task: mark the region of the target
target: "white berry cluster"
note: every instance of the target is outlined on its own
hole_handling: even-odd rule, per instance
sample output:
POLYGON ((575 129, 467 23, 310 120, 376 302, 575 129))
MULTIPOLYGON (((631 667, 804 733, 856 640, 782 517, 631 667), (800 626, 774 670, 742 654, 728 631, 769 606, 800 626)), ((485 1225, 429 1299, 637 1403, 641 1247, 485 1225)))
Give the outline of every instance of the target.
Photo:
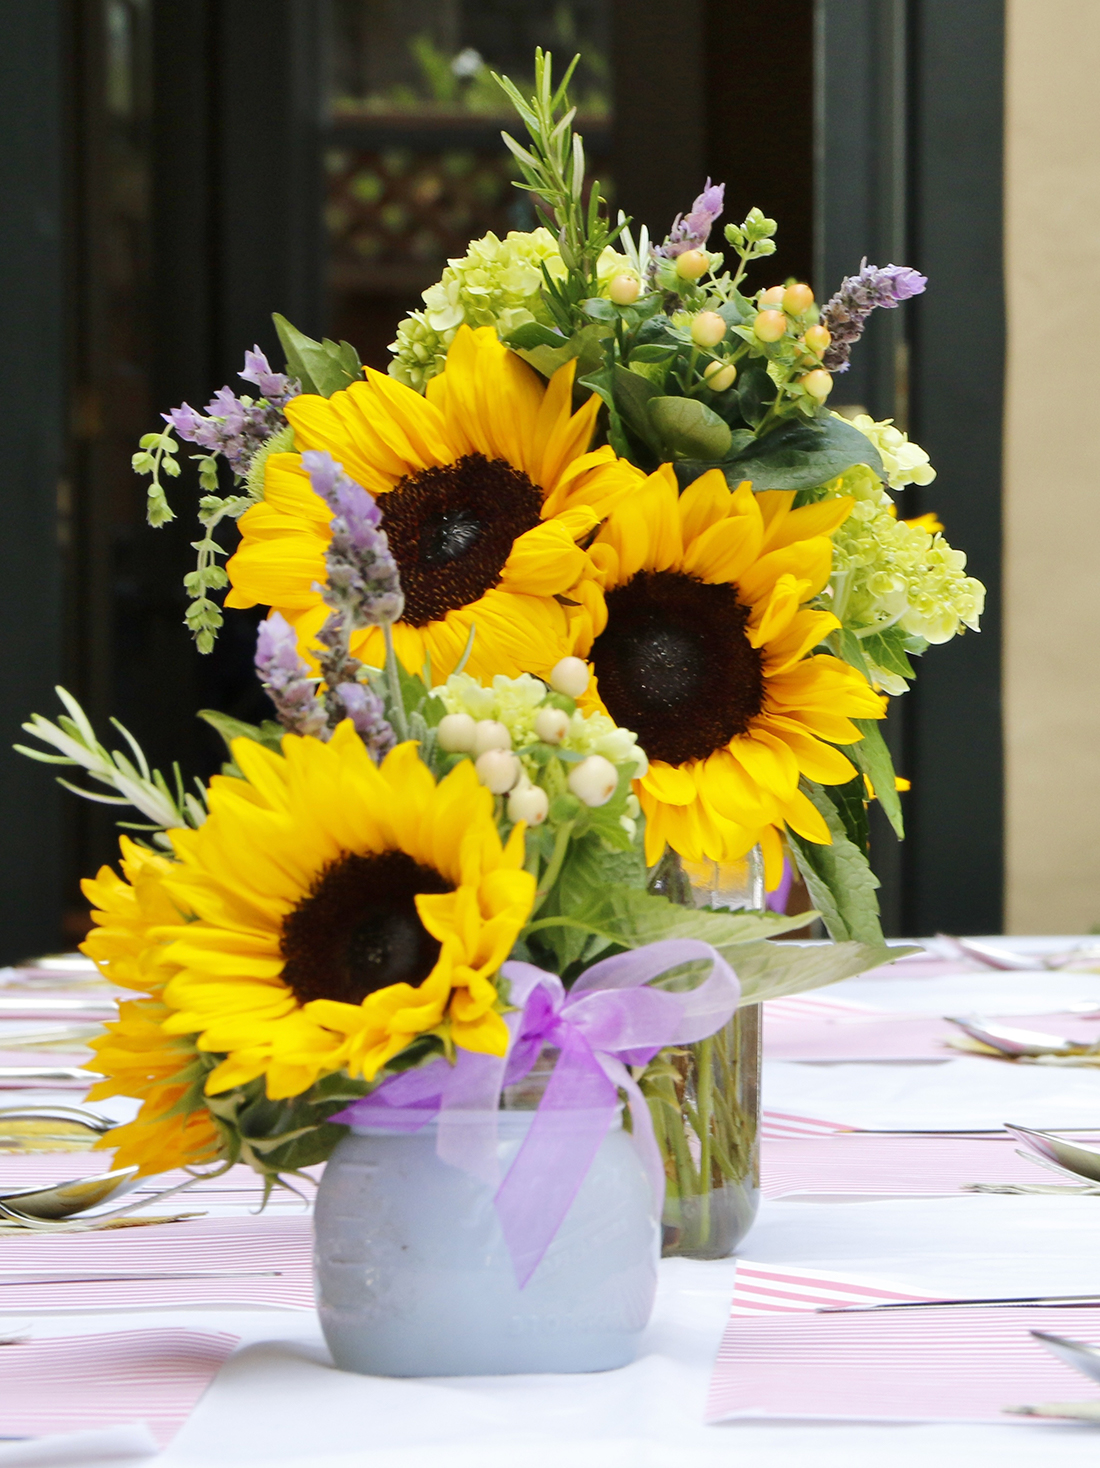
MULTIPOLYGON (((644 775, 649 764, 633 732, 619 728, 603 713, 583 714, 573 703, 587 688, 590 673, 582 660, 572 657, 561 660, 551 672, 550 687, 527 673, 513 679, 498 674, 487 688, 465 673, 453 675, 433 692, 447 710, 437 729, 438 746, 446 752, 466 754, 474 759, 480 781, 495 795, 508 795, 508 818, 539 826, 550 812, 548 795, 536 781, 540 764, 531 751, 534 746, 547 745, 581 758, 568 762, 568 790, 588 808, 605 806, 618 788, 620 768, 626 766, 632 779, 644 775)), ((626 819, 633 826, 638 814, 636 797, 629 796, 626 819)))

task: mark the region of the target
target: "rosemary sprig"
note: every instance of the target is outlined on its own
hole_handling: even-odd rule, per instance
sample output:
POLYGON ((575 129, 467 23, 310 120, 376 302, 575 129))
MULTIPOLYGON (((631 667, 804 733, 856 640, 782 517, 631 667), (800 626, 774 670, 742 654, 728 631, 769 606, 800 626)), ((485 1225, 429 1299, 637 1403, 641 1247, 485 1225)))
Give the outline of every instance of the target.
POLYGON ((561 257, 567 272, 564 280, 554 281, 543 266, 545 296, 556 325, 568 334, 586 323, 580 303, 598 294, 597 264, 604 249, 616 241, 628 221, 622 217, 615 227, 609 226, 598 181, 592 180, 586 207, 584 200, 585 158, 582 138, 571 130, 577 109, 569 104, 567 89, 580 57, 575 56, 556 90, 552 81, 552 55, 537 48, 535 55, 536 93, 527 101, 508 77, 492 74, 523 121, 530 138, 530 147, 524 147, 505 131, 501 138, 517 160, 523 179, 515 184, 532 195, 539 219, 557 236, 561 257))

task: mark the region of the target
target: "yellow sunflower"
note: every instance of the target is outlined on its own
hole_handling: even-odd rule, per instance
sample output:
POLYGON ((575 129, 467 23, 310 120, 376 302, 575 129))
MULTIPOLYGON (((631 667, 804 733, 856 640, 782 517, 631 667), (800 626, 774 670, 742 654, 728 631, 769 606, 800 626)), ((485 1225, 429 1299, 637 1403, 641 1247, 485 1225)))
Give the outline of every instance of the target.
POLYGON ((466 1049, 503 1055, 508 1038, 493 977, 509 953, 534 901, 535 880, 524 868, 524 828, 518 825, 503 847, 495 824, 492 797, 478 782, 472 761, 464 760, 437 785, 411 742, 399 746, 376 768, 350 721, 343 722, 329 743, 286 735, 281 756, 245 739, 233 741, 233 755, 246 778, 214 777, 209 794, 210 815, 201 829, 170 833, 178 860, 163 877, 164 887, 190 919, 160 928, 166 959, 178 969, 166 986, 167 1033, 195 1035, 198 1049, 225 1056, 206 1080, 210 1095, 264 1076, 272 1099, 301 1094, 321 1075, 341 1069, 368 1079, 420 1034, 435 1033, 466 1049))
POLYGON ((862 737, 851 719, 883 717, 886 704, 858 673, 836 658, 811 652, 839 624, 832 614, 803 605, 823 590, 831 571, 831 534, 851 510, 851 499, 831 499, 795 510, 793 492, 754 493, 747 482, 731 493, 720 471, 710 470, 679 495, 673 470, 663 465, 633 497, 614 508, 590 552, 601 573, 602 590, 584 589, 590 624, 581 648, 595 672, 590 700, 602 706, 616 723, 635 731, 651 762, 637 789, 646 817, 646 860, 656 862, 667 844, 688 860, 736 861, 759 841, 764 848, 770 886, 779 880, 780 829, 786 824, 804 838, 827 845, 831 839, 823 818, 799 787, 800 775, 825 784, 846 783, 857 772, 835 745, 852 743, 862 737))
POLYGON ((113 1130, 97 1142, 97 1147, 116 1149, 116 1166, 138 1165, 144 1174, 216 1160, 220 1150, 218 1127, 204 1106, 174 1114, 174 1109, 197 1084, 202 1071, 193 1043, 184 1037, 166 1035, 161 1026, 169 1013, 161 998, 162 986, 175 970, 161 962, 162 948, 151 935, 154 928, 179 921, 180 915, 164 889, 163 878, 173 865, 167 858, 141 848, 124 836, 120 840, 123 880, 107 866, 81 887, 93 905, 93 928, 82 947, 110 982, 142 992, 142 998, 121 1003, 119 1021, 106 1025, 107 1035, 92 1042, 96 1064, 107 1078, 95 1084, 89 1094, 91 1100, 120 1095, 143 1100, 137 1119, 113 1130))
MULTIPOLYGON (((298 450, 327 450, 349 475, 379 500, 389 544, 398 565, 405 597, 404 619, 394 627, 395 650, 409 671, 420 671, 427 655, 443 675, 455 668, 475 623, 476 637, 469 670, 476 675, 547 673, 559 658, 574 651, 576 585, 591 575, 589 559, 578 545, 623 494, 643 480, 639 472, 606 447, 588 452, 600 402, 594 395, 573 414, 574 362, 558 370, 548 385, 488 329, 460 328, 450 348, 445 371, 429 382, 426 397, 376 371, 329 398, 303 394, 286 406, 298 450)), ((264 499, 240 519, 243 543, 227 565, 232 586, 226 606, 271 605, 295 625, 306 656, 328 611, 314 587, 325 580, 324 552, 331 538, 331 512, 314 492, 297 453, 270 455, 265 466, 264 499)), ((383 663, 382 633, 377 627, 353 635, 351 653, 375 667, 383 663)))

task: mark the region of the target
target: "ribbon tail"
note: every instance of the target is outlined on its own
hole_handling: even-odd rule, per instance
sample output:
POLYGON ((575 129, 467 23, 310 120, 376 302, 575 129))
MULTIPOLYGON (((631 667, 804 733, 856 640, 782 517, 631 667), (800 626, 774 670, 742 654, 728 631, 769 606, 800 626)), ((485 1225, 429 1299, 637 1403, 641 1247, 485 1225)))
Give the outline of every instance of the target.
POLYGON ((561 1226, 618 1111, 618 1092, 582 1035, 571 1026, 563 1026, 560 1056, 529 1130, 496 1196, 495 1203, 520 1288, 528 1283, 561 1226))
POLYGON ((656 1136, 648 1103, 626 1066, 611 1056, 601 1055, 598 1060, 611 1082, 626 1092, 632 1120, 632 1138, 652 1189, 658 1220, 663 1213, 666 1182, 665 1168, 656 1136))

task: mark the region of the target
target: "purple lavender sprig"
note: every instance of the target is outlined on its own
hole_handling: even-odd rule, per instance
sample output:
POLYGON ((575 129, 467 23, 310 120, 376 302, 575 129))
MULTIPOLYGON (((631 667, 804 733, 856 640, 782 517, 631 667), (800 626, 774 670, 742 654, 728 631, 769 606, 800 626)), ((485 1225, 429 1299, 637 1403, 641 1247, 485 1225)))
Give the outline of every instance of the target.
POLYGON ((844 278, 839 289, 823 308, 821 322, 830 332, 832 340, 823 358, 824 368, 834 375, 848 370, 851 346, 863 335, 867 318, 876 307, 893 309, 906 300, 923 292, 928 279, 913 268, 890 265, 883 267, 869 266, 864 257, 858 275, 844 278))
POLYGON ((393 729, 387 720, 381 698, 370 686, 361 682, 339 684, 335 690, 336 697, 342 703, 345 714, 352 722, 375 762, 379 763, 394 746, 396 739, 393 729))
POLYGON ((237 396, 228 385, 218 390, 205 408, 205 416, 185 403, 162 416, 183 440, 194 443, 212 454, 221 454, 239 478, 245 477, 256 453, 277 432, 287 425, 283 407, 301 391, 296 380, 273 370, 258 346, 245 354, 245 366, 238 376, 260 388, 260 397, 237 396))
POLYGON ((342 685, 357 684, 361 663, 350 655, 351 633, 371 625, 382 627, 387 649, 386 670, 394 719, 401 737, 407 737, 391 630, 404 612, 404 599, 397 566, 389 547, 386 533, 380 528, 382 514, 372 496, 348 476, 327 451, 306 451, 301 457, 313 489, 333 512, 331 541, 326 552, 327 584, 315 587, 332 611, 318 634, 322 674, 327 685, 326 704, 331 719, 344 716, 345 706, 339 692, 342 685))
POLYGON ((258 677, 274 704, 278 718, 285 728, 297 734, 325 737, 328 724, 328 717, 324 702, 317 692, 317 679, 311 676, 308 666, 298 653, 296 632, 279 612, 273 611, 267 620, 261 623, 258 630, 254 663, 258 677))
POLYGON ((708 176, 704 190, 694 201, 691 211, 685 216, 678 215, 663 245, 655 248, 653 252, 655 256, 668 259, 674 259, 689 250, 702 248, 708 241, 714 222, 724 210, 724 183, 712 184, 708 176))

